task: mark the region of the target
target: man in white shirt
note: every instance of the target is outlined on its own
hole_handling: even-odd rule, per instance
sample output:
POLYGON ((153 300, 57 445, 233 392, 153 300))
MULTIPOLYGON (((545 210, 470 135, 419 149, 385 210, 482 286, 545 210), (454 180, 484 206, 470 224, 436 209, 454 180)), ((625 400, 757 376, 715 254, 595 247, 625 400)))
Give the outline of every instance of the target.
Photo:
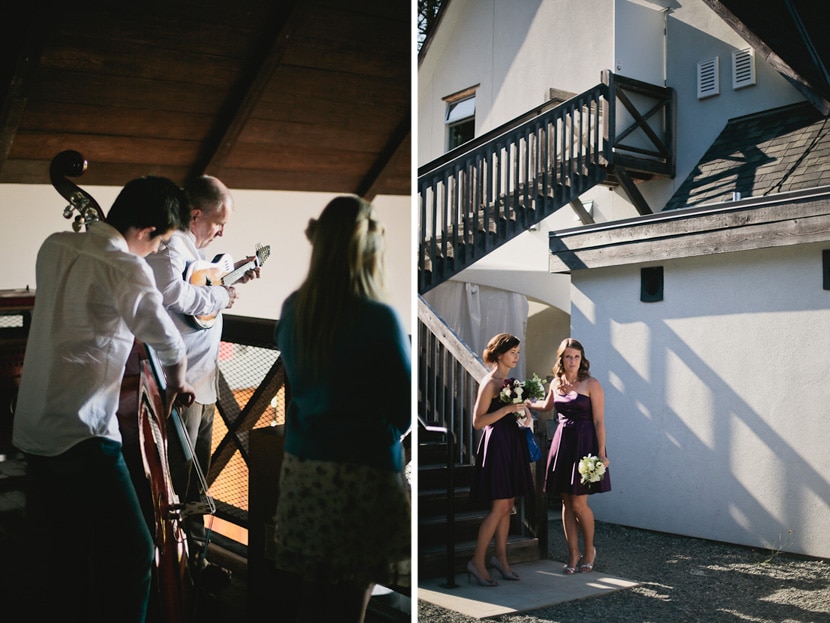
POLYGON ((44 557, 39 577, 32 579, 47 589, 46 599, 32 607, 47 607, 38 620, 144 622, 147 610, 151 583, 154 544, 122 454, 121 437, 116 416, 125 366, 135 338, 154 348, 167 378, 167 405, 178 396, 192 402, 192 389, 186 381, 186 348, 179 332, 166 314, 151 271, 142 258, 157 251, 161 242, 189 218, 187 199, 182 189, 166 178, 148 177, 130 181, 117 196, 104 222, 93 222, 86 233, 63 232, 50 235, 38 251, 36 270, 36 295, 13 424, 13 444, 24 453, 30 485, 27 501, 30 522, 44 557))
MULTIPOLYGON (((224 234, 224 229, 234 212, 233 198, 227 187, 217 178, 204 175, 193 180, 184 186, 191 203, 191 218, 189 228, 175 232, 160 248, 158 253, 147 258, 171 318, 181 333, 187 348, 188 365, 187 380, 194 387, 195 401, 189 408, 180 410, 183 424, 194 447, 195 458, 202 473, 207 476, 210 464, 215 407, 218 396, 218 359, 222 330, 222 311, 231 307, 238 296, 234 286, 199 284, 185 278, 192 263, 206 263, 205 248, 224 234), (213 319, 207 326, 194 320, 202 317, 213 319)), ((183 502, 199 502, 201 492, 195 469, 178 444, 169 444, 169 459, 174 488, 183 502)), ((208 541, 202 513, 186 516, 185 523, 190 555, 196 569, 207 567, 206 550, 208 541)), ((260 270, 256 268, 247 272, 238 282, 243 283, 258 277, 260 270)), ((239 267, 252 258, 245 258, 236 262, 234 267, 239 267)), ((211 571, 220 571, 212 566, 211 571)))

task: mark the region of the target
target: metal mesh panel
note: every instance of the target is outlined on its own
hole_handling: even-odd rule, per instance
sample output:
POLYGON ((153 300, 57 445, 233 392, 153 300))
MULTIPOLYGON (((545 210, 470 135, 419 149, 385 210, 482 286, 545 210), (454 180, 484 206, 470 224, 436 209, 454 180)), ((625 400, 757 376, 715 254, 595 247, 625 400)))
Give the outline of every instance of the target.
POLYGON ((220 389, 216 415, 214 421, 211 468, 208 477, 210 492, 217 505, 217 516, 245 528, 248 524, 249 433, 252 429, 285 423, 286 391, 279 352, 272 349, 222 341, 219 360, 220 376, 220 389))

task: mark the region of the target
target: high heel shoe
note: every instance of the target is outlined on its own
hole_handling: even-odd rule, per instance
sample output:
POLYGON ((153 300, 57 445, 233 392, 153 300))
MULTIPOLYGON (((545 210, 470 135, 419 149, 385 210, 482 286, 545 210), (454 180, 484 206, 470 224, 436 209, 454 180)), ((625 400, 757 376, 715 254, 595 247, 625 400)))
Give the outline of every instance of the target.
POLYGON ((466 568, 468 580, 468 583, 471 583, 471 576, 475 577, 477 581, 478 585, 490 587, 494 586, 498 586, 498 582, 492 579, 487 578, 483 578, 479 576, 472 561, 468 561, 466 568))
POLYGON ((496 569, 501 575, 505 580, 512 581, 519 581, 520 579, 519 575, 513 571, 507 572, 497 559, 495 555, 492 555, 489 561, 490 566, 496 569))
POLYGON ((597 554, 597 550, 598 549, 594 548, 594 556, 590 563, 583 562, 580 566, 580 573, 588 573, 592 571, 595 565, 597 554))
POLYGON ((563 567, 563 573, 566 575, 572 575, 576 573, 576 568, 580 566, 580 563, 582 559, 582 557, 580 556, 575 566, 567 566, 567 565, 563 567))

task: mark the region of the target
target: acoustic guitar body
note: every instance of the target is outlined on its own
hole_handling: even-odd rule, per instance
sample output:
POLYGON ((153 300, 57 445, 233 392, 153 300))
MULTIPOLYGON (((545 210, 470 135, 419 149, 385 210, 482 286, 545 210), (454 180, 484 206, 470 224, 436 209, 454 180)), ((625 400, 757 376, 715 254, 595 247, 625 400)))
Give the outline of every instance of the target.
MULTIPOLYGON (((223 278, 234 270, 234 262, 231 256, 227 254, 219 254, 211 262, 203 261, 196 261, 189 264, 186 271, 185 278, 190 284, 198 286, 205 286, 224 285, 223 278)), ((196 328, 205 329, 211 328, 216 322, 218 312, 213 314, 190 317, 190 321, 196 328)))
MULTIPOLYGON (((247 271, 260 266, 266 261, 270 254, 270 246, 257 244, 255 254, 251 260, 240 266, 235 268, 233 259, 227 254, 220 254, 214 257, 211 262, 199 261, 192 262, 186 269, 184 278, 188 283, 198 286, 213 286, 218 285, 231 286, 244 276, 247 271)), ((211 328, 215 324, 220 311, 210 315, 190 316, 189 320, 194 327, 202 329, 211 328)))

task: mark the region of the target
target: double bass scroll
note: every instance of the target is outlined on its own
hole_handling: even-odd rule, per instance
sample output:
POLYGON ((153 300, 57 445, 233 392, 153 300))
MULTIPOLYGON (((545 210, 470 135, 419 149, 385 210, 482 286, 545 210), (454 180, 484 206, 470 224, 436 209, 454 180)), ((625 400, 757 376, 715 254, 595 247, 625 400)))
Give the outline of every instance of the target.
POLYGON ((68 219, 72 218, 73 213, 77 212, 72 225, 74 231, 78 232, 83 228, 87 228, 91 222, 104 220, 104 214, 96 200, 87 192, 66 178, 68 177, 80 177, 85 171, 88 163, 79 152, 72 150, 65 150, 56 155, 52 160, 50 166, 50 179, 53 186, 70 204, 64 208, 63 216, 68 219))

